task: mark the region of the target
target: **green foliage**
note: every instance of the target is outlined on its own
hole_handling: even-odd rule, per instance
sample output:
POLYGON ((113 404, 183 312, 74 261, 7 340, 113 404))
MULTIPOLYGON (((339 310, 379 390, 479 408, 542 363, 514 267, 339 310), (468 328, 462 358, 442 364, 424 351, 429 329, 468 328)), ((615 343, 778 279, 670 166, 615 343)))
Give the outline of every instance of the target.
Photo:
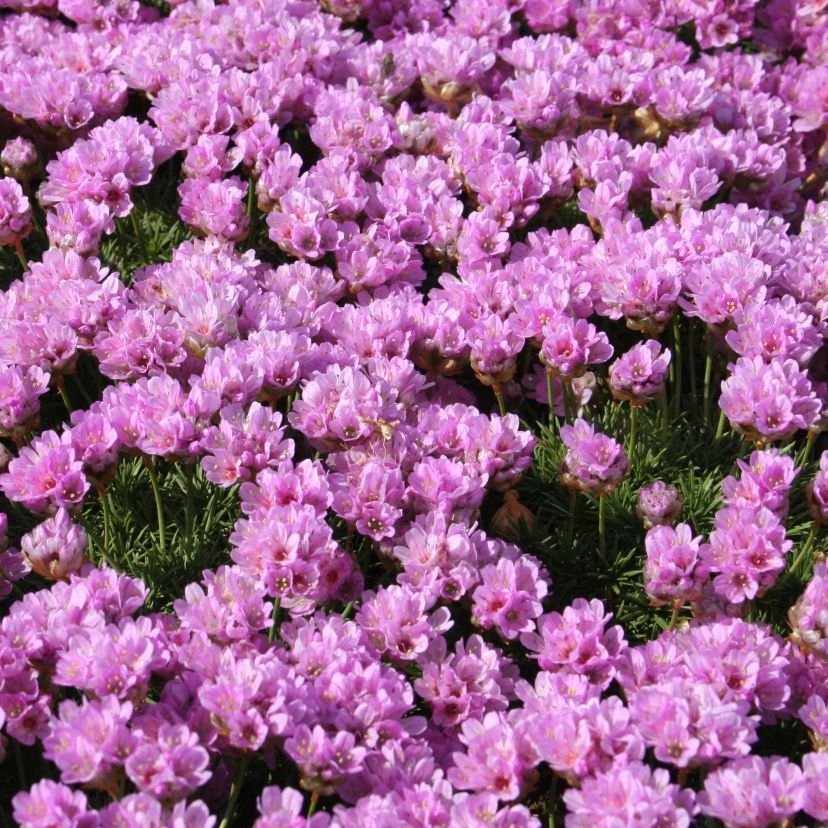
MULTIPOLYGON (((628 479, 606 499, 606 557, 602 557, 598 537, 598 500, 568 491, 559 482, 559 468, 566 450, 556 433, 544 426, 534 430, 539 437, 531 470, 519 486, 520 500, 535 513, 536 524, 531 534, 524 531, 519 541, 525 550, 542 560, 553 576, 553 604, 561 609, 577 597, 600 598, 625 628, 629 640, 636 644, 650 639, 669 624, 670 609, 653 609, 643 588, 642 571, 646 556, 644 549, 645 530, 635 513, 638 488, 658 479, 677 486, 685 502, 680 520, 689 524, 697 534, 707 535, 712 530, 715 513, 721 502, 721 480, 737 471, 736 460, 749 454, 751 447, 729 431, 717 440, 714 425, 706 426, 684 412, 669 424, 666 444, 662 439, 661 413, 654 402, 639 412, 638 437, 628 479)), ((753 607, 753 618, 771 624, 776 632, 785 635, 785 612, 803 588, 802 577, 786 577, 753 607)), ((811 460, 793 489, 791 513, 787 522, 788 534, 795 543, 790 559, 803 547, 810 525, 801 484, 812 477, 817 465, 811 460)), ((584 416, 600 430, 626 443, 630 429, 630 408, 623 403, 607 403, 587 411, 584 416)))
POLYGON ((173 601, 182 595, 186 584, 200 579, 203 571, 229 562, 229 534, 240 515, 237 486, 222 489, 209 482, 197 464, 159 462, 158 474, 165 534, 164 549, 161 545, 157 512, 148 466, 142 458, 122 459, 115 477, 106 488, 106 494, 97 498, 89 495, 80 518, 91 538, 91 555, 96 562, 106 561, 118 570, 143 579, 150 591, 149 606, 157 610, 171 609, 173 601), (109 516, 104 515, 104 497, 109 509, 109 516))
POLYGON ((184 241, 193 237, 189 227, 178 218, 177 173, 176 164, 171 161, 161 167, 148 186, 133 191, 132 196, 135 206, 128 216, 116 220, 116 232, 104 238, 101 245, 100 257, 103 264, 120 272, 123 282, 130 284, 135 270, 150 263, 166 262, 171 259, 173 250, 184 241))

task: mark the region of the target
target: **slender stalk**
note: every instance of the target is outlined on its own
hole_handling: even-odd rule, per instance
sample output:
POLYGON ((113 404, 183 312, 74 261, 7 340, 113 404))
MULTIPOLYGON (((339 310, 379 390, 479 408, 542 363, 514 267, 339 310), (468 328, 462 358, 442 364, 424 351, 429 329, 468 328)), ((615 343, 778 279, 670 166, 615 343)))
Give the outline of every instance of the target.
POLYGON ((17 257, 21 264, 23 268, 24 272, 28 271, 29 267, 27 258, 22 245, 22 241, 18 238, 19 239, 15 239, 14 246, 17 257))
POLYGON ((255 206, 255 182, 252 177, 248 181, 247 215, 252 219, 254 214, 255 206))
POLYGON ((98 494, 102 509, 104 529, 103 545, 104 549, 104 561, 108 564, 108 556, 111 546, 111 514, 108 495, 105 489, 102 488, 98 490, 98 494))
POLYGON ((76 372, 72 375, 74 384, 81 393, 85 400, 88 406, 92 405, 94 401, 90 395, 87 391, 80 378, 79 374, 76 372))
POLYGON ((143 263, 148 264, 150 260, 149 254, 145 239, 138 220, 136 210, 134 206, 129 215, 134 231, 137 238, 142 255, 143 263))
POLYGON ((797 458, 797 465, 801 467, 807 463, 810 457, 817 435, 815 432, 809 430, 807 436, 805 445, 799 458, 797 458))
POLYGON ((703 386, 703 420, 705 425, 709 424, 710 418, 710 397, 713 360, 712 352, 708 351, 706 356, 703 386))
POLYGON ((694 337, 693 334, 694 326, 691 318, 688 325, 687 344, 688 365, 689 371, 691 398, 691 404, 694 415, 696 413, 698 404, 697 389, 697 383, 695 359, 694 337))
POLYGON ((165 524, 162 501, 157 472, 153 458, 148 458, 146 463, 149 473, 155 501, 156 507, 159 538, 159 547, 162 557, 166 551, 166 541, 165 524))
POLYGON ((561 378, 565 415, 566 422, 571 422, 575 417, 577 410, 577 404, 576 404, 570 380, 561 378))
POLYGON ((669 437, 670 418, 667 401, 666 388, 663 388, 659 397, 659 402, 661 413, 662 444, 666 447, 669 437))
POLYGON ((274 606, 272 616, 273 623, 268 634, 268 640, 271 642, 276 639, 280 625, 281 615, 281 598, 277 597, 274 602, 274 606))
POLYGON ((39 234, 43 234, 43 227, 39 217, 37 209, 34 204, 32 204, 31 215, 32 222, 35 233, 39 234))
POLYGON ((319 791, 313 791, 312 793, 307 815, 309 819, 315 812, 318 806, 319 798, 319 791))
POLYGON ((668 629, 672 630, 676 627, 681 609, 681 607, 679 606, 674 607, 672 612, 668 629))
POLYGON ((682 362, 681 335, 678 316, 673 321, 673 361, 675 364, 675 383, 673 389, 673 413, 674 417, 678 416, 681 412, 682 378, 682 362))
POLYGON ((493 388, 494 393, 496 397, 499 409, 500 415, 505 416, 507 412, 505 402, 504 396, 501 387, 499 383, 494 383, 493 388))
POLYGON ((121 270, 126 271, 128 257, 127 252, 126 239, 124 233, 122 220, 116 220, 115 222, 119 251, 121 258, 121 270))
POLYGON ((599 496, 599 546, 601 558, 604 563, 606 563, 606 541, 605 518, 605 496, 599 496))
POLYGON ((185 542, 184 547, 187 560, 190 560, 192 553, 192 541, 194 517, 193 504, 193 477, 195 469, 194 465, 190 464, 185 464, 184 468, 185 476, 185 542))
POLYGON ((567 549, 571 550, 574 540, 575 518, 576 492, 570 489, 570 506, 567 531, 567 549))
POLYGON ((546 376, 547 388, 547 400, 549 408, 549 422, 550 428, 553 428, 555 423, 554 398, 554 378, 551 373, 547 372, 546 376))
POLYGON ((352 612, 355 602, 351 600, 346 606, 343 611, 341 615, 342 620, 347 620, 352 612))
POLYGON ((228 828, 232 823, 233 814, 243 786, 244 776, 250 760, 246 753, 237 766, 231 789, 230 795, 226 809, 222 819, 218 828, 228 828))
POLYGON ((0 820, 2 820, 2 824, 3 828, 13 828, 8 815, 7 816, 6 809, 0 808, 0 820))
POLYGON ((630 432, 627 450, 628 458, 632 461, 635 452, 638 421, 638 406, 631 406, 631 417, 630 432))
POLYGON ((726 418, 725 412, 721 409, 719 416, 715 437, 716 440, 720 439, 724 433, 726 418))
POLYGON ((28 789, 24 762, 19 742, 13 738, 15 759, 18 777, 18 781, 20 786, 19 790, 24 791, 28 789))
POLYGON ((71 416, 74 410, 65 387, 64 379, 62 374, 56 374, 55 380, 57 388, 68 414, 71 416))
POLYGON ((548 823, 548 828, 555 828, 555 814, 558 797, 558 791, 559 779, 557 775, 554 775, 550 784, 549 804, 548 823))

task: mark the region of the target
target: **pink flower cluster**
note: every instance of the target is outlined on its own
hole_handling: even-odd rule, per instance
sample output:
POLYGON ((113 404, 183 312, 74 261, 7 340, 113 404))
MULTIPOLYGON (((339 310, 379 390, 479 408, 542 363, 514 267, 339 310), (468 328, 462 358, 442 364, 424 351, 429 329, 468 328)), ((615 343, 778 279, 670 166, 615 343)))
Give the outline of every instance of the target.
POLYGON ((0 801, 22 828, 227 828, 378 828, 389 825, 539 828, 541 811, 568 826, 688 826, 699 817, 742 828, 828 820, 828 563, 811 555, 828 514, 828 451, 809 461, 828 424, 828 184, 828 16, 821 0, 612 2, 604 0, 182 0, 145 6, 135 0, 0 0, 0 249, 0 305, 0 778, 39 773, 0 801), (114 527, 107 494, 127 464, 148 476, 157 502, 158 556, 179 548, 192 566, 192 523, 212 527, 210 509, 191 515, 189 480, 238 507, 229 536, 209 539, 226 557, 162 606, 142 579, 100 562, 114 527), (641 442, 663 459, 673 432, 687 428, 715 447, 748 445, 715 491, 693 480, 642 480, 641 442), (607 510, 618 533, 633 537, 638 596, 618 595, 606 528, 607 510), (569 598, 562 588, 587 543, 601 550, 603 591, 569 598), (164 535, 160 477, 185 481, 187 537, 164 535), (788 613, 790 636, 759 620, 796 577, 807 584, 788 613), (770 755, 768 733, 784 720, 791 756, 770 755), (572 559, 554 556, 532 529, 540 518, 572 559), (629 601, 653 615, 645 624, 619 624, 629 601), (180 221, 156 208, 163 187, 180 221), (552 486, 570 521, 543 500, 552 486))

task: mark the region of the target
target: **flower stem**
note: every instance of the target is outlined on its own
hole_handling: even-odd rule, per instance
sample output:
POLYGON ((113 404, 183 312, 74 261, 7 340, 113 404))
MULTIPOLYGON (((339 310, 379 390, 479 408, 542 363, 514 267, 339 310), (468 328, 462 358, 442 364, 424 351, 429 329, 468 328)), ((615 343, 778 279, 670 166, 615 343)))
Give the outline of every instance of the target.
POLYGON ((574 418, 576 411, 576 407, 573 392, 572 394, 571 382, 567 379, 561 378, 563 402, 564 401, 565 419, 568 424, 574 418))
POLYGON ((255 182, 251 175, 248 181, 247 215, 252 219, 254 214, 255 206, 255 182))
POLYGON ((669 432, 670 418, 667 401, 666 388, 663 388, 659 397, 659 403, 661 411, 661 420, 662 442, 665 447, 666 447, 669 437, 669 432))
POLYGON ((311 800, 309 806, 307 815, 309 819, 315 813, 318 806, 319 798, 319 791, 313 791, 311 795, 311 800))
POLYGON ((277 638, 281 617, 281 597, 275 597, 274 606, 272 614, 272 619, 273 623, 268 634, 268 641, 273 642, 277 638))
POLYGON ((19 790, 24 791, 28 789, 28 785, 26 777, 25 766, 21 749, 20 744, 16 739, 13 739, 14 746, 14 750, 17 772, 18 776, 19 790))
POLYGON ((15 253, 23 268, 24 272, 27 272, 29 268, 28 261, 26 256, 22 245, 22 241, 18 237, 14 242, 15 253))
POLYGON ((631 419, 629 440, 627 450, 628 458, 632 461, 636 445, 636 441, 638 422, 638 406, 631 406, 631 419))
POLYGON ((227 828, 231 824, 236 805, 243 786, 244 777, 249 761, 249 756, 246 754, 238 764, 231 788, 230 795, 226 809, 220 824, 218 828, 227 828))
POLYGON ((703 420, 706 425, 710 423, 710 388, 712 375, 713 359, 712 352, 708 351, 705 362, 705 368, 703 386, 703 420))
POLYGON ((568 520, 567 539, 567 549, 571 550, 574 540, 575 518, 576 493, 570 489, 570 507, 568 520))
POLYGON ((499 409, 500 415, 505 416, 507 412, 504 398, 503 394, 502 389, 499 383, 494 383, 493 388, 494 393, 496 397, 499 409))
POLYGON ((558 797, 558 791, 559 777, 555 774, 552 779, 550 785, 549 803, 548 822, 548 828, 555 828, 555 814, 558 797))
POLYGON ((682 362, 681 335, 678 315, 673 321, 673 345, 675 369, 675 382, 673 392, 673 415, 678 416, 681 412, 682 378, 682 362))
POLYGON ((140 247, 144 264, 149 264, 150 259, 145 239, 138 220, 135 207, 130 212, 130 217, 132 225, 140 247))
POLYGON ((159 538, 159 546, 162 556, 166 553, 165 523, 161 495, 155 461, 151 458, 147 458, 146 463, 148 469, 153 490, 156 507, 159 538))
POLYGON ((668 629, 672 630, 676 627, 681 609, 681 607, 679 606, 674 607, 672 612, 668 629))
POLYGON ((719 416, 715 437, 716 440, 719 440, 723 435, 725 427, 726 418, 724 410, 721 410, 719 416))
POLYGON ((605 496, 602 495, 598 497, 599 503, 599 546, 602 562, 606 563, 606 542, 605 519, 605 496))
POLYGON ((121 270, 126 271, 128 258, 127 253, 126 240, 124 235, 123 224, 121 220, 116 220, 115 223, 116 231, 118 242, 119 251, 121 259, 121 270))
POLYGON ((692 318, 688 323, 687 345, 687 349, 691 396, 691 404, 694 415, 697 411, 697 406, 698 402, 697 395, 697 380, 695 367, 695 355, 693 331, 694 327, 692 318))
POLYGON ((184 470, 185 474, 185 542, 184 546, 186 558, 189 562, 192 554, 192 543, 194 516, 193 511, 193 477, 195 470, 193 464, 185 464, 184 470))
POLYGON ((554 428, 555 421, 554 400, 554 378, 551 373, 547 372, 546 376, 547 390, 547 400, 549 408, 549 422, 550 428, 554 428))
POLYGON ((799 458, 797 458, 797 465, 801 467, 807 463, 809 459, 817 436, 816 432, 808 431, 805 445, 799 458))
POLYGON ((110 550, 111 532, 111 515, 108 495, 105 489, 101 488, 98 493, 102 509, 104 529, 103 546, 103 554, 104 562, 109 564, 108 555, 110 550))
POLYGON ((62 375, 58 375, 56 381, 58 390, 64 405, 70 417, 74 410, 64 384, 62 375))

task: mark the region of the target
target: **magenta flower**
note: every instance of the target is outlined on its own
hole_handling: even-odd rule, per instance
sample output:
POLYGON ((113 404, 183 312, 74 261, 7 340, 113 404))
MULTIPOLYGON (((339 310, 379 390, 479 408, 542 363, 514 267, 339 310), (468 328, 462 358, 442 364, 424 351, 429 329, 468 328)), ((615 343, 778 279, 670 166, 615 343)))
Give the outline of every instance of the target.
POLYGON ((20 549, 32 571, 49 580, 66 580, 71 573, 78 571, 86 560, 85 554, 88 542, 86 532, 80 524, 73 523, 66 509, 61 506, 53 517, 47 519, 21 538, 20 549))
POLYGON ((284 744, 285 752, 296 762, 302 775, 302 786, 306 789, 329 795, 351 775, 360 772, 366 752, 364 748, 357 746, 353 733, 341 731, 332 736, 317 724, 311 729, 301 724, 284 744))
POLYGON ((126 774, 139 790, 163 801, 179 800, 183 798, 209 780, 212 774, 207 769, 209 757, 206 749, 200 745, 198 736, 185 725, 161 725, 155 739, 149 739, 135 748, 126 761, 125 766, 126 774))
POLYGON ((65 785, 46 779, 37 783, 27 792, 22 791, 16 794, 13 800, 13 815, 16 822, 23 828, 51 828, 55 826, 78 828, 96 828, 99 824, 97 813, 88 810, 88 799, 82 792, 71 789, 65 785))
POLYGON ((25 370, 17 367, 0 365, 0 435, 19 439, 26 435, 36 423, 39 410, 39 398, 48 391, 50 378, 48 374, 36 366, 32 366, 25 370))
POLYGON ((740 358, 732 368, 731 376, 722 383, 720 405, 734 428, 749 439, 764 443, 790 438, 800 429, 807 429, 816 423, 822 411, 822 403, 817 397, 807 376, 793 360, 764 362, 760 356, 740 358))
POLYGON ((501 713, 492 712, 487 714, 480 720, 469 719, 463 723, 460 738, 467 751, 453 753, 454 766, 448 770, 448 779, 455 787, 476 792, 489 792, 502 801, 516 800, 526 790, 533 777, 533 761, 524 735, 510 726, 501 713))
POLYGON ((674 486, 658 480, 641 488, 638 493, 636 512, 643 522, 646 530, 658 525, 672 525, 678 517, 681 512, 683 501, 678 489, 674 486))
POLYGON ((248 186, 238 176, 222 180, 196 179, 186 179, 179 186, 178 190, 181 198, 180 215, 183 221, 202 234, 228 241, 241 241, 246 238, 249 227, 249 219, 245 211, 245 200, 248 186))
POLYGON ((669 825, 675 828, 688 828, 696 811, 694 792, 670 783, 669 773, 663 769, 654 770, 640 761, 615 768, 586 779, 580 787, 567 790, 563 796, 569 811, 566 820, 567 828, 591 828, 607 825, 644 826, 669 825))
POLYGON ((326 828, 330 819, 329 815, 322 813, 316 814, 309 818, 302 817, 302 812, 305 808, 304 798, 300 792, 292 788, 282 788, 275 786, 270 786, 263 789, 257 803, 259 816, 253 828, 326 828))
POLYGON ((656 525, 648 530, 645 540, 647 559, 643 572, 645 590, 655 605, 669 604, 675 608, 701 597, 701 588, 707 574, 700 562, 700 536, 693 537, 691 528, 682 522, 676 526, 656 525))
POLYGON ((600 332, 590 323, 583 319, 573 319, 565 314, 560 314, 545 324, 542 330, 542 341, 540 357, 547 370, 567 380, 583 375, 588 365, 606 362, 614 352, 605 333, 600 332))
POLYGON ((781 453, 773 448, 761 451, 752 452, 748 462, 738 459, 737 464, 742 472, 739 479, 729 476, 722 481, 722 488, 725 502, 729 505, 746 506, 765 506, 782 520, 788 515, 788 495, 792 484, 799 472, 795 465, 794 459, 781 453))
POLYGON ((609 386, 614 397, 619 400, 625 400, 634 405, 641 406, 661 392, 668 375, 671 356, 670 350, 661 351, 661 346, 656 340, 649 340, 632 347, 609 367, 609 386))
POLYGON ((408 587, 390 586, 366 596, 357 616, 357 621, 367 634, 372 644, 380 653, 384 653, 396 661, 410 661, 416 659, 428 648, 430 641, 452 626, 450 613, 446 607, 439 608, 430 615, 426 615, 427 606, 424 595, 408 587))
POLYGON ((549 589, 543 575, 544 571, 537 560, 526 554, 514 561, 504 558, 482 569, 480 573, 481 585, 476 588, 473 594, 472 622, 486 629, 495 628, 501 636, 509 640, 517 639, 521 633, 530 632, 534 629, 534 621, 542 612, 542 601, 549 589))
POLYGON ((805 786, 803 808, 809 815, 820 821, 828 820, 828 766, 828 754, 822 753, 809 753, 802 757, 802 767, 805 786))
POLYGON ((820 456, 819 469, 811 482, 806 485, 806 497, 810 513, 813 519, 820 523, 828 523, 828 450, 820 456))
POLYGON ((561 440, 567 446, 568 450, 561 468, 562 481, 564 485, 600 496, 604 495, 616 488, 626 477, 629 465, 623 447, 609 436, 596 432, 593 426, 582 419, 577 419, 573 425, 563 426, 560 431, 561 440))
POLYGON ((29 180, 38 170, 40 163, 36 147, 31 141, 20 136, 6 142, 0 154, 0 161, 4 174, 22 182, 29 180))
POLYGON ((84 474, 83 466, 71 444, 71 435, 67 432, 60 438, 55 431, 47 431, 35 438, 28 446, 21 449, 18 457, 10 461, 7 473, 0 475, 0 487, 10 500, 21 502, 28 508, 37 512, 55 512, 62 507, 73 512, 80 506, 90 486, 84 474))
POLYGON ((542 669, 584 675, 594 684, 604 687, 608 685, 614 675, 618 658, 627 645, 622 628, 618 625, 605 629, 613 614, 604 612, 603 604, 597 598, 590 601, 579 597, 561 613, 553 612, 539 618, 537 624, 538 633, 523 633, 521 641, 534 655, 542 669))
POLYGON ((134 707, 128 702, 122 703, 110 696, 98 701, 84 700, 80 705, 70 700, 62 702, 59 707, 59 716, 51 721, 49 735, 44 738, 44 755, 56 764, 61 771, 61 779, 66 783, 83 783, 93 788, 111 791, 116 790, 125 758, 131 753, 134 738, 127 727, 134 707))
POLYGON ((32 229, 32 217, 30 204, 19 183, 12 178, 1 178, 0 183, 0 246, 17 245, 32 229))
POLYGON ((713 580, 714 589, 717 595, 733 603, 741 603, 762 595, 776 580, 786 563, 785 556, 793 544, 786 536, 785 529, 776 515, 764 507, 739 506, 721 508, 716 515, 715 528, 701 552, 702 565, 709 571, 716 574, 713 580))
POLYGON ((720 819, 733 828, 757 828, 780 823, 796 814, 802 806, 805 793, 805 786, 801 769, 784 757, 767 757, 752 756, 735 760, 708 775, 698 799, 701 812, 709 816, 720 819))
POLYGON ((788 621, 793 632, 792 639, 803 651, 814 654, 820 661, 828 662, 828 563, 823 559, 816 563, 812 577, 803 593, 788 613, 788 621))

